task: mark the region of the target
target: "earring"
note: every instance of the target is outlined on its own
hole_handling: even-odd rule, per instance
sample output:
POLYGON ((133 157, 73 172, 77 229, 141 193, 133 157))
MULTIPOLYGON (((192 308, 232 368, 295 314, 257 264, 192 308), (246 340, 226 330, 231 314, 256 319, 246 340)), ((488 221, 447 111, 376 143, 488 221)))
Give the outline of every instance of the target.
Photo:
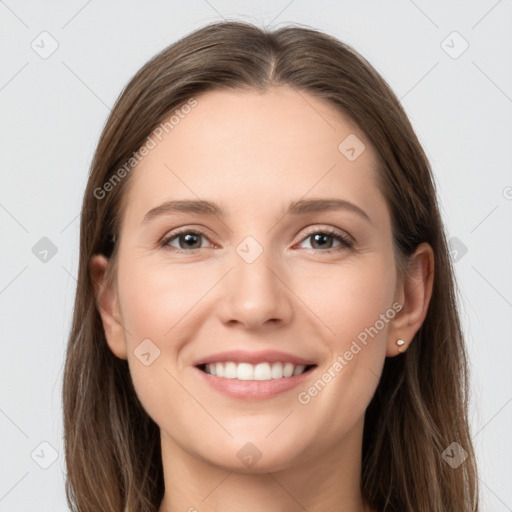
POLYGON ((402 351, 401 347, 405 344, 405 341, 402 339, 398 339, 396 342, 397 345, 399 346, 398 351, 400 354, 402 351))

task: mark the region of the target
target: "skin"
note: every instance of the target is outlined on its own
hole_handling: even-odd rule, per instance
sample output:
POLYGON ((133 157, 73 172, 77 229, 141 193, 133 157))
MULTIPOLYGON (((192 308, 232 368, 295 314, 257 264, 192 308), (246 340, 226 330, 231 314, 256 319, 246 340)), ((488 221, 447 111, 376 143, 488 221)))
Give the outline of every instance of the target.
POLYGON ((432 291, 433 257, 431 247, 422 243, 411 259, 410 270, 404 277, 397 272, 391 237, 391 219, 386 202, 376 183, 377 159, 369 140, 357 127, 325 101, 282 85, 265 91, 209 91, 196 97, 198 104, 132 172, 122 218, 118 266, 114 285, 105 281, 106 259, 95 255, 90 266, 108 344, 115 356, 128 360, 136 392, 146 411, 160 427, 166 492, 159 512, 212 511, 366 511, 359 492, 364 414, 378 384, 385 358, 398 355, 397 338, 405 340, 404 351, 424 320, 432 291), (318 366, 305 385, 265 400, 243 400, 224 395, 205 384, 192 365, 199 357, 230 349, 283 350, 316 362, 318 366), (403 307, 308 404, 301 404, 296 396, 327 371, 364 329, 374 324, 396 302, 403 307), (214 201, 227 210, 226 218, 194 213, 169 213, 142 224, 145 213, 168 200, 199 199, 214 201), (313 198, 346 199, 366 212, 370 221, 349 210, 284 215, 290 201, 313 198), (193 251, 179 237, 168 243, 189 253, 179 253, 158 245, 160 240, 183 227, 204 232, 193 251), (353 162, 338 150, 339 143, 354 133, 367 147, 353 162), (352 249, 333 237, 318 245, 308 229, 320 232, 329 226, 354 238, 352 249), (241 258, 235 248, 249 235, 264 249, 252 264, 241 258), (143 339, 151 339, 161 354, 147 367, 133 353, 143 339), (249 468, 236 454, 249 441, 261 452, 261 460, 249 468))

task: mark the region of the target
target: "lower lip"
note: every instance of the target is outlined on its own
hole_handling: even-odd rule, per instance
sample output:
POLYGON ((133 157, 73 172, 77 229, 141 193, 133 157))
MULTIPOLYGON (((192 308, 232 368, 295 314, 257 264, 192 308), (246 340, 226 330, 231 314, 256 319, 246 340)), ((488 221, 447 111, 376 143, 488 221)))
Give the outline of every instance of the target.
POLYGON ((305 382, 317 367, 312 368, 306 372, 296 376, 268 380, 266 381, 229 379, 208 374, 197 367, 193 367, 211 387, 230 396, 237 398, 253 400, 258 400, 271 398, 294 388, 305 382))

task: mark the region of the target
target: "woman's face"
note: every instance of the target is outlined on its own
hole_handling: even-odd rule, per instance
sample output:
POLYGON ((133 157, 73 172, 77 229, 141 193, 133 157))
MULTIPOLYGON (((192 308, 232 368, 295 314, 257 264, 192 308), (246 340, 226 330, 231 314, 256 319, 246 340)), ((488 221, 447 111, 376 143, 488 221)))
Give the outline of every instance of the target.
POLYGON ((393 320, 401 306, 388 208, 376 182, 376 157, 368 139, 328 103, 288 87, 274 87, 264 93, 241 91, 211 91, 196 97, 197 104, 167 131, 132 173, 123 211, 113 315, 125 329, 107 333, 110 348, 120 357, 127 358, 137 395, 147 412, 161 428, 163 444, 221 467, 254 472, 276 470, 307 462, 320 453, 340 457, 349 449, 358 450, 365 410, 376 390, 386 354, 391 354, 395 337, 393 320), (301 362, 315 367, 300 375, 280 377, 301 362), (197 364, 218 361, 211 372, 226 372, 228 377, 206 374, 197 364))

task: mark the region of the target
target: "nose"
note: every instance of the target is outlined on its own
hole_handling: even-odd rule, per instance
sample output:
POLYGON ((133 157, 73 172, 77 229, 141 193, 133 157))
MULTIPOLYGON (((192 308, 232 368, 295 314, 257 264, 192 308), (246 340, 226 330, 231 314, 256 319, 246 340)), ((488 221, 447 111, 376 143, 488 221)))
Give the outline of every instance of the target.
POLYGON ((236 325, 251 330, 273 328, 289 323, 293 315, 292 293, 286 285, 286 277, 269 250, 264 250, 257 259, 251 262, 245 260, 236 253, 233 262, 233 268, 222 282, 223 287, 217 311, 221 320, 224 324, 236 325))

